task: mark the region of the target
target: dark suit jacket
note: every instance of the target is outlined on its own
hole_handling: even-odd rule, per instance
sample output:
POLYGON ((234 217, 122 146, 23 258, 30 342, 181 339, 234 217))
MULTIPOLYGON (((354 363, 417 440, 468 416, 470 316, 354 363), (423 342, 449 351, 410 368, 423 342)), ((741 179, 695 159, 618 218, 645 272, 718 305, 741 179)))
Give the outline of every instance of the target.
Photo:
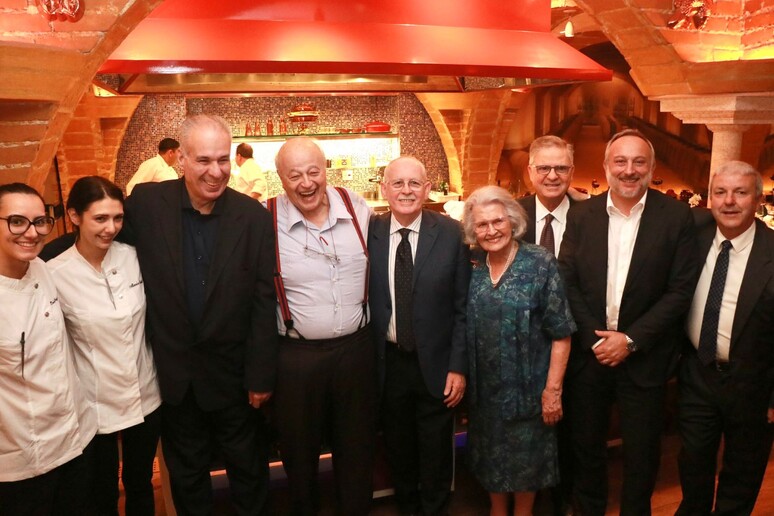
MULTIPOLYGON (((730 368, 729 375, 735 383, 741 397, 753 399, 765 395, 769 402, 769 407, 774 407, 774 231, 770 230, 762 221, 755 220, 756 230, 754 239, 740 289, 733 321, 729 355, 730 368)), ((699 254, 703 264, 716 233, 716 222, 712 220, 699 228, 698 237, 699 254)))
MULTIPOLYGON (((628 357, 622 366, 635 383, 643 387, 662 385, 673 372, 679 355, 679 339, 685 314, 691 303, 698 263, 693 219, 688 205, 672 199, 657 191, 650 189, 646 200, 621 301, 618 330, 625 333, 637 343, 639 350, 628 357)), ((572 374, 596 359, 590 348, 598 339, 593 330, 606 330, 606 300, 608 233, 607 193, 573 205, 570 210, 559 256, 560 270, 564 278, 568 297, 578 330, 573 337, 568 373, 572 374)))
POLYGON ((208 411, 247 401, 246 390, 269 393, 274 387, 277 346, 276 301, 273 285, 274 253, 274 231, 270 214, 252 199, 227 188, 217 202, 222 204, 214 255, 211 259, 203 319, 195 324, 189 319, 184 280, 181 200, 185 190, 183 179, 164 182, 139 184, 126 200, 123 239, 136 246, 147 296, 147 335, 154 351, 162 397, 166 403, 179 404, 190 386, 200 406, 208 411))
MULTIPOLYGON (((536 215, 536 195, 534 194, 517 199, 517 201, 526 211, 528 218, 527 230, 522 238, 529 243, 538 244, 535 227, 536 215)), ((576 202, 571 197, 567 196, 571 206, 576 202)))
MULTIPOLYGON (((442 398, 448 371, 467 374, 466 327, 466 307, 470 270, 470 255, 468 246, 464 244, 462 228, 457 221, 435 212, 423 210, 413 272, 413 323, 420 366, 427 389, 435 397, 442 398)), ((388 276, 390 212, 372 217, 369 228, 368 242, 371 264, 371 274, 369 296, 372 323, 377 352, 380 386, 384 382, 386 334, 392 311, 388 276)))

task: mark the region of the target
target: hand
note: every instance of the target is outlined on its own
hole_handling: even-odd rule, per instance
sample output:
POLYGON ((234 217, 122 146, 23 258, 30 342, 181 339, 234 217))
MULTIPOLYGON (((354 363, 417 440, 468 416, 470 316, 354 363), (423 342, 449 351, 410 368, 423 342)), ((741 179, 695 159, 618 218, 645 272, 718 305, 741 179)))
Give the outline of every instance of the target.
POLYGON ((611 367, 615 367, 624 361, 628 357, 630 353, 627 348, 627 340, 624 333, 613 331, 595 330, 596 335, 605 339, 602 343, 592 350, 600 364, 611 367))
POLYGON ((272 394, 271 392, 262 393, 250 391, 248 394, 248 403, 254 408, 260 408, 261 405, 265 403, 271 398, 272 394))
POLYGON ((555 425, 563 418, 563 412, 561 399, 562 391, 561 389, 552 389, 546 388, 542 393, 542 414, 544 423, 548 425, 555 425))
POLYGON ((466 381, 465 376, 459 373, 450 371, 447 375, 446 383, 444 391, 444 402, 448 408, 452 408, 459 404, 459 403, 463 398, 466 386, 466 381))

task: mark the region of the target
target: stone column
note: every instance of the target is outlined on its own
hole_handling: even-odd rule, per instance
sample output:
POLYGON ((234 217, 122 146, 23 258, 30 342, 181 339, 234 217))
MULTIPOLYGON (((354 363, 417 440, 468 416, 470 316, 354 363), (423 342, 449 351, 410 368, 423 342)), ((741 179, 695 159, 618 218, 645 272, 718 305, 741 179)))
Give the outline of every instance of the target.
POLYGON ((744 132, 750 128, 750 125, 734 124, 708 124, 707 126, 713 133, 713 142, 711 152, 710 177, 722 164, 732 160, 737 160, 741 159, 742 137, 744 132))

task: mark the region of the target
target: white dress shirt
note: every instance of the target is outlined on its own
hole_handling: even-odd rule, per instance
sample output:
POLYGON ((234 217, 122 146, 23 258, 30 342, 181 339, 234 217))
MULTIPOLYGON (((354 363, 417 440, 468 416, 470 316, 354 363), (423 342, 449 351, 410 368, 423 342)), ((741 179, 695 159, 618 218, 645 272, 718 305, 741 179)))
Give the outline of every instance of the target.
MULTIPOLYGON (((338 192, 332 187, 328 186, 326 191, 329 204, 329 216, 321 228, 305 220, 302 214, 288 199, 286 193, 277 197, 277 235, 283 281, 295 328, 305 339, 328 339, 348 335, 357 331, 363 317, 363 299, 368 262, 352 220, 338 192)), ((371 211, 363 198, 348 190, 365 241, 367 241, 368 227, 371 211)), ((279 331, 283 336, 287 332, 279 308, 277 314, 279 331)), ((291 331, 291 338, 297 336, 291 331)))
POLYGON ((11 482, 39 476, 79 456, 96 432, 96 421, 90 405, 85 401, 76 373, 55 286, 43 262, 36 258, 30 265, 24 277, 17 280, 0 275, 0 386, 0 482, 11 482))
POLYGON ((618 331, 618 326, 621 302, 637 237, 642 215, 645 205, 647 195, 646 191, 627 216, 614 206, 609 191, 607 199, 607 211, 609 216, 608 235, 607 287, 606 292, 606 321, 608 330, 618 331))
POLYGON ((545 207, 537 196, 535 198, 535 227, 536 243, 540 244, 540 238, 546 222, 545 217, 550 213, 554 218, 551 223, 554 235, 554 251, 558 255, 563 238, 563 234, 566 228, 567 214, 570 207, 570 202, 566 194, 560 203, 552 213, 545 207))
MULTIPOLYGON (((754 239, 755 233, 755 224, 752 224, 745 232, 731 240, 732 247, 729 251, 729 265, 722 298, 718 324, 717 347, 717 361, 729 361, 730 342, 735 314, 739 293, 754 239)), ((694 347, 698 349, 704 312, 713 273, 722 242, 728 240, 717 230, 706 258, 686 322, 688 335, 694 347)))
MULTIPOLYGON (((397 342, 395 316, 396 318, 394 284, 394 273, 397 249, 402 239, 399 230, 404 227, 391 215, 388 267, 390 299, 393 308, 387 330, 386 340, 392 342, 397 342)), ((422 216, 421 211, 419 215, 407 228, 411 230, 408 236, 409 242, 411 244, 412 262, 415 261, 422 216)))
POLYGON ((167 164, 161 155, 157 155, 143 162, 126 186, 127 196, 130 195, 134 187, 139 183, 152 182, 159 182, 169 180, 178 179, 178 175, 175 169, 167 164))
POLYGON ((47 263, 57 288, 68 331, 73 345, 76 367, 88 400, 96 409, 99 434, 108 434, 142 423, 145 416, 160 406, 161 399, 151 350, 145 339, 145 322, 146 300, 136 253, 134 247, 114 241, 103 259, 101 271, 95 270, 74 246, 47 263))

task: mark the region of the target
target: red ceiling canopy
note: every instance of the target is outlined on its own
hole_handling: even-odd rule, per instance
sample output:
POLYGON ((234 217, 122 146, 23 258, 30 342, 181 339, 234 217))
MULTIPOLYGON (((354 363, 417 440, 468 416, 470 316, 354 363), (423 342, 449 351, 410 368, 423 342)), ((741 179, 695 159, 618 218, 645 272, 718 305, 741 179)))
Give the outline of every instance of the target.
POLYGON ((610 80, 612 73, 550 34, 550 4, 548 0, 354 0, 294 0, 258 1, 166 0, 130 34, 101 68, 102 73, 323 73, 524 77, 557 79, 610 80))

